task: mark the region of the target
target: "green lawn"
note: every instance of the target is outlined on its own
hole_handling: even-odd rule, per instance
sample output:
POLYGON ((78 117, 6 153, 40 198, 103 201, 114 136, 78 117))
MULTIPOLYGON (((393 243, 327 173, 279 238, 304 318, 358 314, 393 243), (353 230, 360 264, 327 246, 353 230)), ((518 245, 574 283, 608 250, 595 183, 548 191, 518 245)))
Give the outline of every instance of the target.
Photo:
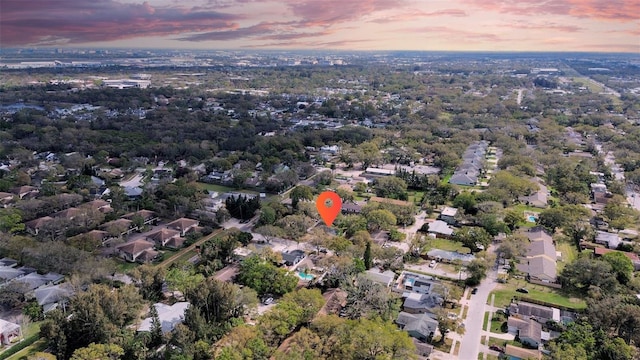
POLYGON ((127 273, 138 266, 140 264, 136 263, 127 262, 121 259, 117 258, 114 261, 116 265, 116 271, 122 273, 127 273))
POLYGON ((465 247, 460 243, 455 241, 444 239, 438 238, 432 239, 434 238, 429 238, 426 246, 430 249, 436 248, 438 249, 450 251, 456 251, 467 254, 471 252, 470 248, 465 247))
POLYGON ((31 355, 35 354, 35 353, 44 351, 48 346, 47 342, 43 337, 29 346, 21 350, 15 354, 6 359, 9 360, 25 360, 31 355))
POLYGON ((574 261, 578 256, 578 251, 575 245, 567 242, 558 242, 556 245, 556 250, 561 252, 561 261, 557 262, 558 266, 557 271, 560 272, 565 265, 574 261))
POLYGON ((483 320, 483 323, 482 330, 486 330, 488 321, 489 319, 489 312, 485 312, 483 320))
POLYGON ((522 347, 522 345, 514 340, 505 340, 497 338, 491 337, 490 336, 488 345, 491 346, 496 345, 504 348, 507 344, 510 344, 514 346, 521 347, 522 347))
POLYGON ((491 332, 494 333, 504 333, 502 325, 505 324, 507 320, 505 316, 498 314, 494 313, 492 318, 491 321, 491 332))
POLYGON ((511 301, 514 296, 518 296, 522 300, 530 299, 547 302, 547 303, 572 309, 581 310, 586 308, 586 302, 583 300, 566 296, 562 292, 555 289, 540 285, 530 284, 523 280, 509 280, 508 284, 501 284, 498 289, 492 292, 495 296, 494 306, 499 307, 506 307, 511 301), (520 287, 524 287, 530 292, 527 294, 519 293, 514 290, 520 287))

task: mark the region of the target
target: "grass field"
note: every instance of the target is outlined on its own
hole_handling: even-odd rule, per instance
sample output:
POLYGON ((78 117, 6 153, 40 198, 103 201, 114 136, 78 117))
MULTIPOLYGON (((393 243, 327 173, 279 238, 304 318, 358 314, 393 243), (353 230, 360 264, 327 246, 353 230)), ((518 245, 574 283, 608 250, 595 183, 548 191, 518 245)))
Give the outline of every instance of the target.
POLYGON ((565 265, 574 261, 578 256, 578 251, 575 245, 567 242, 558 242, 555 249, 561 253, 561 261, 557 261, 557 272, 559 273, 565 265))
POLYGON ((482 329, 485 330, 486 330, 488 321, 489 321, 489 312, 485 312, 483 320, 483 324, 482 329))
POLYGON ((506 307, 511 301, 514 296, 518 296, 523 299, 529 298, 534 300, 543 301, 555 305, 578 310, 586 309, 586 302, 583 300, 566 296, 560 292, 558 290, 540 285, 530 284, 523 280, 510 280, 509 283, 499 285, 499 289, 494 291, 490 294, 495 294, 495 299, 494 306, 499 307, 506 307), (515 290, 521 287, 525 288, 530 292, 527 294, 517 293, 515 290))
POLYGON ((502 326, 507 320, 505 316, 498 314, 494 313, 492 318, 491 321, 491 332, 494 333, 504 333, 502 326))
POLYGON ((505 340, 497 338, 491 337, 490 336, 488 345, 491 346, 496 345, 502 347, 504 347, 508 344, 519 347, 522 347, 522 345, 514 340, 505 340))
POLYGON ((461 253, 467 254, 471 252, 470 248, 464 247, 461 243, 454 241, 445 239, 437 238, 431 238, 428 240, 427 247, 430 249, 436 248, 438 249, 450 251, 457 251, 461 253))

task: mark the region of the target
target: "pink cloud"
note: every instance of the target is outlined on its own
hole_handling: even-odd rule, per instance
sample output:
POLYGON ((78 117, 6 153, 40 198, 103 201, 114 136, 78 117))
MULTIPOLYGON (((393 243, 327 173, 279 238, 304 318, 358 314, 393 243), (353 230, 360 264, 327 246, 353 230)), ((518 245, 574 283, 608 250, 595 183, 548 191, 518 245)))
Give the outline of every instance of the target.
POLYGON ((428 17, 440 17, 444 16, 459 17, 464 17, 468 16, 467 12, 463 10, 459 9, 446 9, 432 12, 426 12, 417 10, 409 12, 396 15, 382 17, 370 21, 372 22, 381 24, 393 22, 403 22, 428 17))
POLYGON ((404 1, 378 0, 310 0, 304 1, 290 0, 289 5, 294 15, 300 18, 300 21, 308 26, 330 26, 335 24, 349 21, 358 20, 367 15, 381 11, 385 11, 398 8, 403 6, 404 1))
POLYGON ((640 8, 640 2, 636 0, 522 0, 518 1, 508 0, 466 0, 466 2, 487 10, 496 12, 530 16, 543 15, 567 15, 580 18, 591 18, 603 20, 620 21, 635 21, 639 20, 640 8))
POLYGON ((0 10, 0 28, 1 42, 4 46, 38 44, 54 40, 58 42, 75 43, 106 41, 148 36, 158 36, 194 32, 217 30, 227 30, 237 28, 240 16, 210 10, 172 6, 151 6, 148 2, 134 4, 124 3, 112 0, 41 0, 36 3, 20 0, 3 0, 0 10))
POLYGON ((552 30, 564 32, 578 32, 584 30, 583 28, 578 26, 572 25, 564 25, 552 22, 547 21, 540 23, 534 23, 524 21, 520 22, 515 22, 504 24, 499 24, 496 26, 509 28, 513 29, 532 30, 552 30))
POLYGON ((510 41, 514 39, 506 39, 492 33, 475 32, 442 26, 428 26, 424 27, 405 29, 402 32, 410 31, 428 37, 448 38, 456 42, 471 42, 478 41, 497 42, 510 41))

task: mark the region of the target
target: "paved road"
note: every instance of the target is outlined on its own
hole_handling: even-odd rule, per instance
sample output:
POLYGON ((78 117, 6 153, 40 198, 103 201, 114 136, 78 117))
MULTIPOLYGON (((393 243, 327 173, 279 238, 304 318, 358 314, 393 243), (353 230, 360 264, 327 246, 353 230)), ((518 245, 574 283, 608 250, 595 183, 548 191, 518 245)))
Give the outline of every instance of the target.
POLYGON ((482 327, 484 318, 484 314, 486 310, 486 304, 489 294, 498 284, 496 281, 497 277, 497 271, 492 268, 488 271, 487 276, 478 287, 478 291, 476 295, 471 295, 468 305, 467 317, 464 321, 465 327, 465 333, 462 340, 459 355, 459 359, 464 360, 473 360, 477 358, 481 346, 480 341, 481 341, 482 327))

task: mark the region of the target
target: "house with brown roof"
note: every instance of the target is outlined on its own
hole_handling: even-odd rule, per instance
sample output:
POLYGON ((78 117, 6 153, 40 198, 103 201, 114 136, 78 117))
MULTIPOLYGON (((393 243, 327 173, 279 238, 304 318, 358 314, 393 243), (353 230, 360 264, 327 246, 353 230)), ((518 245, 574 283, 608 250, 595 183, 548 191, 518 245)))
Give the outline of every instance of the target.
POLYGON ((518 315, 522 318, 533 318, 541 323, 545 323, 550 320, 557 322, 561 322, 561 314, 560 309, 555 308, 531 303, 522 301, 518 302, 512 302, 509 306, 508 310, 510 315, 518 315))
POLYGON ((130 220, 121 218, 106 223, 100 226, 101 228, 113 234, 118 234, 121 236, 130 233, 133 222, 130 220))
POLYGON ((120 257, 130 262, 144 262, 150 258, 153 259, 158 253, 153 250, 155 244, 149 241, 141 239, 137 239, 120 245, 116 247, 117 250, 120 257))
POLYGON ((15 202, 14 195, 15 194, 4 192, 0 192, 0 206, 5 207, 5 208, 10 204, 14 202, 15 202))
POLYGON ((557 279, 557 273, 556 264, 557 258, 556 249, 551 236, 541 229, 538 229, 525 233, 530 240, 525 257, 521 259, 517 265, 518 270, 528 274, 528 279, 548 283, 555 283, 557 279))
POLYGON ((44 217, 39 218, 29 221, 25 223, 25 227, 28 232, 33 235, 38 235, 39 232, 42 227, 46 224, 54 220, 52 217, 48 216, 44 216, 44 217))
POLYGON ((97 230, 92 230, 69 238, 69 240, 74 240, 79 242, 76 243, 83 242, 89 242, 98 246, 100 245, 104 245, 111 237, 107 231, 97 230))
POLYGON ((141 217, 143 220, 143 224, 147 225, 150 224, 155 224, 159 219, 155 212, 150 210, 143 209, 138 211, 126 214, 121 217, 131 220, 137 216, 141 217))
POLYGON ((113 211, 113 208, 111 208, 110 203, 104 200, 100 199, 96 199, 86 203, 81 204, 80 207, 89 209, 95 211, 99 211, 103 213, 107 213, 113 211))
POLYGON ((185 238, 181 237, 172 237, 166 242, 165 247, 173 249, 178 249, 182 248, 186 240, 185 238))
POLYGON ((514 360, 526 360, 535 359, 537 360, 542 359, 542 354, 540 350, 526 349, 509 344, 507 344, 505 348, 505 354, 509 356, 509 359, 514 360))
POLYGON ((51 215, 54 218, 58 218, 65 219, 70 221, 84 214, 86 214, 86 209, 83 209, 72 207, 71 208, 65 209, 57 212, 51 215))
POLYGON ((199 224, 199 221, 183 217, 175 220, 167 224, 166 227, 170 229, 178 230, 181 236, 183 236, 189 231, 196 228, 199 224))
POLYGON ((167 242, 171 239, 176 237, 180 237, 180 232, 177 230, 164 228, 159 230, 152 232, 146 235, 146 239, 155 242, 159 246, 165 246, 167 242))
POLYGON ((29 198, 35 198, 39 193, 39 189, 35 187, 31 186, 22 186, 11 189, 12 193, 17 195, 20 199, 29 198))

